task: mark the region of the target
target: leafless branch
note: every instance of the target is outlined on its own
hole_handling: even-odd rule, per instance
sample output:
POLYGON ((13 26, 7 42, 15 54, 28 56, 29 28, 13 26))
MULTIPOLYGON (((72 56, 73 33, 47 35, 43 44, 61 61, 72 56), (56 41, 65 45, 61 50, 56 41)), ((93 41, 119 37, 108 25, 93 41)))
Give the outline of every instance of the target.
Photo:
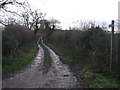
POLYGON ((3 8, 4 11, 17 15, 21 17, 23 17, 21 15, 14 11, 6 10, 8 9, 3 8))
POLYGON ((1 21, 0 20, 0 24, 5 25, 3 26, 7 26, 7 24, 1 21))
MULTIPOLYGON (((28 12, 32 9, 31 8, 29 4, 26 0, 22 1, 18 0, 4 0, 0 1, 0 15, 1 19, 9 18, 11 16, 16 17, 20 17, 21 18, 22 17, 22 13, 28 12), (17 10, 13 10, 12 8, 14 8, 15 6, 17 10)), ((6 21, 10 20, 8 19, 6 20, 0 20, 3 25, 6 25, 8 22, 6 21), (7 23, 5 24, 4 24, 5 22, 7 23)))

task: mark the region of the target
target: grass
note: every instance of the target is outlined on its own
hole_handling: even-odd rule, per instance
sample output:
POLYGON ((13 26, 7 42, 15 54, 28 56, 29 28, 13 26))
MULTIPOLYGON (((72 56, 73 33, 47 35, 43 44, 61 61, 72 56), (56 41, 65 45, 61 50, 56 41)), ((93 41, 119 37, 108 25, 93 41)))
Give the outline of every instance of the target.
POLYGON ((74 64, 75 63, 72 57, 68 56, 62 56, 62 61, 65 63, 70 64, 74 64))
POLYGON ((118 88, 118 85, 115 80, 111 79, 108 78, 103 76, 103 75, 97 73, 93 73, 93 72, 86 70, 88 71, 86 71, 82 73, 84 77, 85 80, 84 80, 87 85, 91 88, 118 88))
POLYGON ((7 57, 3 57, 3 62, 1 63, 5 63, 4 64, 2 68, 2 74, 5 75, 16 71, 21 69, 28 64, 35 58, 36 50, 36 42, 32 41, 33 42, 30 42, 24 45, 18 49, 17 50, 13 58, 7 57))
POLYGON ((69 50, 61 48, 62 47, 57 47, 53 44, 49 44, 48 46, 52 48, 55 52, 57 55, 58 53, 58 57, 59 56, 61 61, 66 64, 75 64, 75 62, 72 56, 71 57, 71 52, 70 54, 69 50))
POLYGON ((87 86, 91 88, 118 88, 118 84, 114 78, 111 78, 111 79, 106 76, 101 75, 103 74, 97 73, 93 73, 90 69, 90 68, 92 64, 92 62, 86 61, 87 62, 82 65, 79 64, 81 63, 76 63, 72 56, 73 55, 69 52, 73 52, 70 50, 65 49, 60 46, 56 46, 55 44, 49 44, 48 46, 52 48, 60 57, 63 63, 70 65, 72 65, 76 67, 75 65, 77 65, 77 67, 83 66, 80 68, 82 69, 77 70, 76 68, 76 71, 82 73, 82 74, 84 78, 84 82, 86 85, 87 86))
POLYGON ((44 68, 45 66, 44 74, 48 72, 49 68, 51 67, 52 61, 51 57, 48 50, 45 46, 41 45, 44 50, 44 68))

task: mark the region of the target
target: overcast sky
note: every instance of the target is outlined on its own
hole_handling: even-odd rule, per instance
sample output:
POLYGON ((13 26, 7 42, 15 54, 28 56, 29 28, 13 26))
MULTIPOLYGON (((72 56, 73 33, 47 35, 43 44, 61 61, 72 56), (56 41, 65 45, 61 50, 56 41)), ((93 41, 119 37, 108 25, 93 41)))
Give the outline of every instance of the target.
POLYGON ((109 22, 112 20, 116 20, 118 17, 118 3, 120 0, 27 0, 32 6, 33 8, 37 8, 42 10, 40 11, 47 13, 46 18, 52 18, 52 17, 61 21, 61 25, 65 28, 67 28, 73 24, 71 23, 77 20, 95 20, 100 22, 104 21, 109 22))

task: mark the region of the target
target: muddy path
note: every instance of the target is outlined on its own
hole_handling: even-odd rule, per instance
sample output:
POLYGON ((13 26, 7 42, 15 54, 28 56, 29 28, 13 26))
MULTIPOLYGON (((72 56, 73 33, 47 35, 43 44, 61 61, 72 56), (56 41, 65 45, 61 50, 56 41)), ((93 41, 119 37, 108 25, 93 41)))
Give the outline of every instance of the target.
MULTIPOLYGON (((70 72, 69 67, 61 62, 59 58, 55 53, 54 51, 44 44, 43 44, 43 40, 42 43, 46 48, 47 48, 49 52, 52 59, 52 64, 48 72, 46 73, 44 73, 44 68, 43 64, 44 60, 44 52, 43 48, 39 45, 40 38, 37 43, 39 48, 38 52, 35 59, 32 62, 25 70, 21 71, 19 72, 21 73, 16 74, 13 76, 9 78, 4 79, 2 83, 4 89, 5 88, 81 88, 80 82, 78 82, 76 78, 73 74, 74 73, 70 72)), ((40 39, 42 40, 42 38, 40 39)))

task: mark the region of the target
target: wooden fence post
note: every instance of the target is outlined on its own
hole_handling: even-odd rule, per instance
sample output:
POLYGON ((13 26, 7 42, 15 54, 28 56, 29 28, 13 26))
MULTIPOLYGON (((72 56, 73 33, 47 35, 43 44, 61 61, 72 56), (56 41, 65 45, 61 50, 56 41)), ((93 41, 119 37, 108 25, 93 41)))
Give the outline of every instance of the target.
POLYGON ((112 68, 112 64, 114 51, 114 45, 113 47, 114 43, 113 45, 114 39, 114 20, 112 20, 111 25, 112 30, 111 31, 111 48, 110 61, 110 71, 112 68))

